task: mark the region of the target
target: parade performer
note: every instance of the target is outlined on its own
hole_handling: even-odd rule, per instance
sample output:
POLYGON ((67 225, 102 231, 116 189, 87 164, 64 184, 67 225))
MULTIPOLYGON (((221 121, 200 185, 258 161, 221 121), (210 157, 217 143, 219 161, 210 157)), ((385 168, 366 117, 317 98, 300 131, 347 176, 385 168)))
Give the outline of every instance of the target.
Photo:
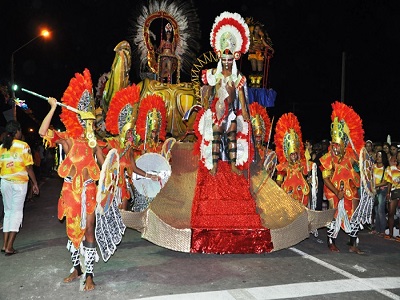
POLYGON ((331 127, 331 134, 332 140, 329 152, 320 158, 323 179, 325 184, 324 191, 329 203, 329 207, 337 209, 334 219, 328 227, 328 247, 333 252, 340 252, 335 243, 336 238, 341 227, 350 237, 350 246, 349 251, 355 253, 360 254, 364 253, 357 246, 357 237, 360 223, 358 218, 354 218, 353 214, 356 210, 359 204, 360 175, 355 168, 362 170, 359 166, 359 154, 364 145, 364 131, 362 127, 362 121, 358 114, 350 107, 340 102, 334 102, 332 105, 333 111, 331 117, 332 122, 331 127))
POLYGON ((137 119, 136 124, 136 131, 141 140, 141 144, 140 146, 142 154, 147 153, 157 153, 161 154, 163 144, 166 138, 166 110, 164 101, 162 97, 158 95, 148 95, 141 100, 137 119))
POLYGON ((242 55, 248 51, 249 45, 249 29, 243 18, 237 13, 224 12, 215 19, 210 36, 210 42, 219 59, 216 69, 203 70, 202 77, 203 84, 208 84, 214 88, 214 95, 211 99, 211 109, 204 113, 204 117, 200 122, 200 133, 203 137, 203 141, 201 147, 202 156, 206 166, 212 175, 216 175, 219 160, 229 160, 232 172, 241 176, 242 172, 237 165, 243 165, 248 160, 248 140, 244 137, 242 147, 244 156, 238 159, 238 140, 240 133, 248 135, 249 129, 246 121, 250 120, 246 99, 247 88, 246 83, 246 78, 238 71, 236 62, 242 55), (212 129, 205 125, 212 123, 212 129), (211 162, 207 161, 210 153, 211 155, 211 162))
POLYGON ((95 118, 94 111, 94 103, 91 76, 89 70, 85 69, 82 74, 78 73, 71 79, 68 87, 62 97, 62 111, 60 118, 66 127, 66 132, 60 132, 53 130, 49 130, 51 120, 57 107, 57 100, 51 97, 47 99, 51 107, 43 121, 38 133, 45 139, 47 146, 54 147, 59 143, 67 155, 58 168, 58 173, 64 180, 58 206, 58 216, 60 220, 66 217, 66 227, 69 240, 67 248, 71 253, 73 267, 69 276, 65 278, 63 282, 70 282, 84 274, 81 268, 80 255, 84 255, 85 277, 83 290, 87 291, 95 288, 93 277, 94 262, 99 260, 96 248, 95 229, 96 187, 96 182, 100 177, 100 166, 104 160, 103 154, 94 137, 93 124, 95 118))
POLYGON ((250 87, 264 87, 262 80, 266 74, 264 68, 267 62, 266 63, 267 58, 269 64, 269 59, 273 56, 274 50, 272 47, 272 42, 268 35, 264 30, 264 26, 259 22, 253 21, 253 18, 247 18, 246 21, 249 27, 250 33, 250 42, 248 58, 251 64, 252 74, 249 76, 250 80, 250 87))
POLYGON ((271 137, 272 127, 272 123, 268 115, 265 107, 256 102, 252 102, 249 106, 250 115, 253 135, 254 138, 255 156, 254 162, 257 166, 257 171, 264 168, 271 178, 275 174, 277 161, 276 153, 269 148, 269 144, 271 137))
POLYGON ((162 40, 158 48, 159 56, 158 60, 159 70, 158 78, 160 82, 172 83, 172 74, 175 72, 179 65, 177 56, 175 54, 176 47, 176 43, 173 39, 172 31, 173 29, 169 22, 165 27, 165 39, 162 40))
MULTIPOLYGON (((166 139, 166 110, 164 101, 162 97, 158 95, 148 95, 140 101, 140 105, 136 123, 136 132, 140 141, 138 158, 136 158, 136 162, 144 165, 141 169, 136 163, 134 167, 142 171, 138 172, 134 171, 132 180, 135 186, 134 200, 132 210, 136 212, 144 211, 149 205, 168 179, 160 175, 160 171, 159 167, 167 167, 170 171, 170 166, 168 161, 170 157, 169 148, 166 151, 166 145, 172 146, 177 141, 173 138, 166 139), (159 180, 159 184, 141 180, 140 176, 143 172, 146 173, 146 169, 149 173, 145 176, 151 177, 153 181, 159 180), (151 164, 153 173, 147 169, 151 164), (158 159, 161 165, 156 166, 158 159), (170 143, 171 139, 175 142, 170 143)), ((168 171, 168 178, 170 173, 168 171)))
POLYGON ((138 69, 142 70, 141 75, 142 79, 149 77, 153 79, 156 75, 160 81, 167 79, 167 83, 171 83, 171 76, 175 73, 176 83, 180 83, 180 71, 190 75, 198 52, 200 48, 199 42, 201 33, 199 23, 199 19, 196 9, 193 5, 192 1, 180 0, 147 0, 141 2, 142 4, 133 17, 133 43, 137 48, 132 53, 137 56, 133 61, 139 64, 138 69), (166 40, 159 33, 165 31, 166 40), (158 32, 154 31, 157 26, 160 26, 158 32))
POLYGON ((132 191, 128 190, 131 188, 128 184, 129 180, 126 176, 131 176, 133 172, 142 176, 152 178, 152 180, 158 180, 158 176, 154 175, 148 174, 136 166, 134 155, 134 149, 139 146, 138 136, 136 133, 135 127, 138 111, 138 106, 140 98, 140 87, 134 84, 117 92, 111 101, 106 118, 106 129, 114 136, 106 139, 108 149, 117 149, 119 156, 119 167, 120 165, 118 187, 120 196, 117 202, 122 204, 121 209, 128 210, 129 202, 132 197, 132 191))
POLYGON ((305 206, 308 206, 308 196, 310 192, 310 187, 307 181, 308 172, 307 162, 305 158, 303 145, 301 128, 297 117, 292 113, 288 113, 281 116, 277 122, 275 130, 276 132, 274 137, 279 164, 277 166, 277 172, 278 172, 276 180, 278 185, 282 187, 284 191, 292 197, 300 202, 305 206))

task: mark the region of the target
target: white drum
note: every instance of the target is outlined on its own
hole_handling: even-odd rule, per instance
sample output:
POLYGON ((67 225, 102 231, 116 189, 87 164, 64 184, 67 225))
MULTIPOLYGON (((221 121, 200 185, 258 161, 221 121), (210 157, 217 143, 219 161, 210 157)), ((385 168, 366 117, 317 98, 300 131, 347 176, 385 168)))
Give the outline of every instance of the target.
POLYGON ((167 182, 171 174, 171 167, 168 161, 161 155, 157 153, 146 153, 139 157, 136 162, 137 167, 143 170, 149 174, 154 174, 160 177, 160 181, 155 181, 144 177, 134 173, 132 175, 132 180, 135 187, 138 193, 148 198, 153 198, 159 193, 161 189, 167 182))

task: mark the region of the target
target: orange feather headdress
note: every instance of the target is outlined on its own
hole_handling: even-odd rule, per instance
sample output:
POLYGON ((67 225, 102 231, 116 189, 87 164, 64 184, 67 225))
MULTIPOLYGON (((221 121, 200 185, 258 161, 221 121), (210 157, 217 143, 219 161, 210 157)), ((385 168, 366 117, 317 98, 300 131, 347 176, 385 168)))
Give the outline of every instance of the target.
POLYGON ((111 101, 108 110, 106 118, 106 128, 111 134, 115 135, 119 135, 121 145, 123 148, 126 138, 126 134, 129 130, 133 130, 135 125, 140 97, 140 87, 134 84, 116 92, 111 101))
POLYGON ((165 140, 166 132, 166 110, 164 101, 162 97, 158 95, 149 95, 141 100, 140 105, 138 116, 136 124, 136 131, 140 138, 146 142, 150 137, 153 130, 158 130, 158 140, 165 140))
MULTIPOLYGON (((93 119, 95 115, 95 108, 91 76, 89 70, 85 69, 82 74, 78 73, 71 79, 69 85, 65 91, 61 100, 63 104, 71 107, 83 112, 93 113, 93 119)), ((81 137, 85 130, 86 125, 85 122, 80 115, 62 106, 62 111, 60 115, 61 120, 65 126, 68 133, 72 138, 77 138, 81 137)))
POLYGON ((261 136, 261 141, 263 142, 267 142, 269 137, 268 135, 270 131, 271 127, 271 121, 266 111, 265 107, 256 102, 254 102, 249 105, 251 120, 254 136, 261 136))
POLYGON ((350 107, 343 103, 337 101, 331 104, 333 110, 331 116, 332 123, 331 126, 331 132, 332 142, 340 144, 345 149, 348 145, 349 141, 352 145, 352 146, 357 153, 360 153, 360 151, 364 145, 364 131, 362 125, 362 121, 359 115, 350 107))
POLYGON ((289 161, 291 153, 298 152, 300 157, 304 157, 304 148, 302 140, 302 134, 300 125, 298 120, 296 116, 292 113, 286 113, 280 117, 276 124, 274 140, 276 145, 276 152, 278 159, 280 163, 284 162, 285 160, 289 161))
POLYGON ((134 84, 116 92, 116 93, 112 99, 107 113, 106 120, 106 128, 111 134, 116 135, 121 134, 125 125, 130 124, 132 129, 135 123, 135 111, 137 108, 140 98, 140 87, 134 84))

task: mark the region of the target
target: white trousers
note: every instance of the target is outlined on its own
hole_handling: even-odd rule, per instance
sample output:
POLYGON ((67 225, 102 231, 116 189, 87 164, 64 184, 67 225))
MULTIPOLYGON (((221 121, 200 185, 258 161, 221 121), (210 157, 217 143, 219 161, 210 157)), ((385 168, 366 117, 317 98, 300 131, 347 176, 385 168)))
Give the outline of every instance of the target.
POLYGON ((23 211, 26 194, 27 194, 28 182, 24 183, 18 183, 1 179, 1 190, 3 201, 4 209, 3 232, 18 232, 22 224, 23 216, 23 211))

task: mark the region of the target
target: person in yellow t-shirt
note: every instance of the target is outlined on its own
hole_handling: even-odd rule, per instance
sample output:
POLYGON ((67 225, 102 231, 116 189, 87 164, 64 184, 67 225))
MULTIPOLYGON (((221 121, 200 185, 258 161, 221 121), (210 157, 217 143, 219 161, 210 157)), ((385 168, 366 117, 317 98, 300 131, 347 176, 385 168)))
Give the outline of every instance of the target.
POLYGON ((397 152, 396 159, 398 164, 389 166, 387 182, 388 180, 388 193, 386 196, 386 200, 389 202, 388 207, 388 224, 389 234, 384 236, 387 239, 394 239, 400 242, 400 236, 393 236, 394 232, 394 218, 400 197, 400 152, 397 152))
POLYGON ((20 140, 22 135, 20 125, 17 121, 11 120, 6 124, 6 134, 0 147, 0 166, 1 192, 3 196, 4 210, 3 232, 4 242, 3 246, 1 250, 7 256, 17 253, 13 246, 17 234, 22 223, 23 215, 23 209, 28 186, 29 177, 32 181, 32 187, 35 194, 39 193, 39 189, 33 169, 33 160, 30 148, 28 144, 20 140))

